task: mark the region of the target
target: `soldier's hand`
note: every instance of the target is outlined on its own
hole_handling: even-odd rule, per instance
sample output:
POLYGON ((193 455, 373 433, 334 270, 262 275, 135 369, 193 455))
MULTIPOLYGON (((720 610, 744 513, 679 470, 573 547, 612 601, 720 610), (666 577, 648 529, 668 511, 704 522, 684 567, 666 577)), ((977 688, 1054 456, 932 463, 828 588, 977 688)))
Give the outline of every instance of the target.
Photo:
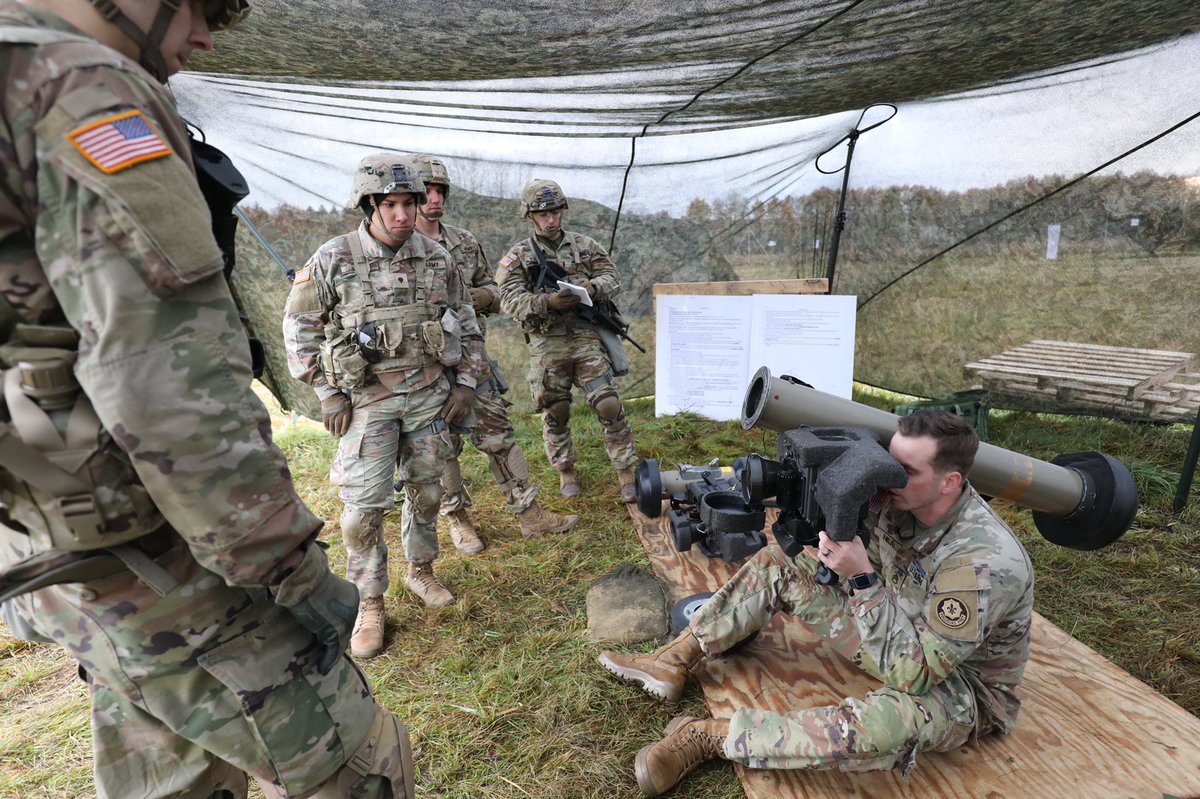
POLYGON ((595 298, 595 288, 592 282, 588 278, 581 276, 571 276, 569 283, 570 282, 586 290, 589 296, 590 297, 595 298))
POLYGON ((339 392, 321 402, 322 421, 325 428, 332 435, 339 438, 343 436, 349 429, 352 413, 352 406, 350 398, 344 393, 339 392))
POLYGON ((323 648, 317 667, 321 674, 328 674, 333 665, 346 649, 357 614, 359 595, 357 587, 348 581, 329 572, 310 595, 294 605, 286 607, 300 624, 313 633, 323 648))
POLYGON ((484 311, 490 308, 494 298, 491 292, 484 288, 476 287, 472 287, 470 290, 471 301, 476 311, 484 311))
POLYGON ((566 311, 578 305, 581 301, 580 297, 568 289, 561 289, 553 294, 549 295, 547 302, 549 308, 556 311, 566 311))
POLYGON ((820 531, 818 538, 818 559, 842 578, 849 578, 862 573, 873 571, 868 555, 861 539, 856 536, 850 541, 840 542, 833 539, 824 531, 820 531))
POLYGON ((462 386, 456 386, 450 389, 450 396, 443 407, 442 416, 447 423, 453 425, 466 420, 474 405, 476 396, 473 389, 462 386))
POLYGON ((321 674, 327 674, 346 649, 358 611, 359 592, 354 584, 331 573, 322 545, 314 541, 309 546, 300 565, 272 590, 276 603, 290 612, 297 622, 316 637, 322 648, 317 667, 321 674))

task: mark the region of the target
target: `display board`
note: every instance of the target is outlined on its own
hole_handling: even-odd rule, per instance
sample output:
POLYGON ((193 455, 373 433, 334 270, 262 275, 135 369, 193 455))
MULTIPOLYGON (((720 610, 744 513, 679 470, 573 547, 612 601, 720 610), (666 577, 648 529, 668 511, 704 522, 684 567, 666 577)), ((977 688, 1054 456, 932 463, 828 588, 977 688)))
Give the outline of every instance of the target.
POLYGON ((656 416, 690 412, 718 420, 739 420, 746 387, 756 369, 767 365, 773 373, 794 375, 822 391, 846 398, 850 398, 854 366, 855 296, 761 294, 746 296, 681 295, 673 293, 656 296, 656 416))

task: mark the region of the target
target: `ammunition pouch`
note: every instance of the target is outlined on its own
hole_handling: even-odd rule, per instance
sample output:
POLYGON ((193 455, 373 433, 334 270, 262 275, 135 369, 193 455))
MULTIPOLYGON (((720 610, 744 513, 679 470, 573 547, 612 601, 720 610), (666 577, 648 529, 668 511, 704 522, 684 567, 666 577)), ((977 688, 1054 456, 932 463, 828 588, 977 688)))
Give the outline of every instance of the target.
POLYGON ((333 387, 344 390, 353 390, 363 387, 367 380, 369 364, 357 341, 355 332, 346 330, 335 331, 327 329, 326 338, 320 345, 319 356, 320 367, 328 384, 333 387))

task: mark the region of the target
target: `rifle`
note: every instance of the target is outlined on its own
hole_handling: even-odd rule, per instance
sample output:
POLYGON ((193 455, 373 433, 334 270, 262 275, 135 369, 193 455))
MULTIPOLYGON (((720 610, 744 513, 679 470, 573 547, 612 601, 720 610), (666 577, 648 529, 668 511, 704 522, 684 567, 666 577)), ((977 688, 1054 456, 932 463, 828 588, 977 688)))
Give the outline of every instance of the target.
MULTIPOLYGON (((581 319, 598 327, 602 327, 631 344, 643 354, 647 350, 627 334, 628 326, 616 318, 618 311, 612 300, 606 300, 601 307, 598 303, 591 306, 581 305, 574 309, 581 319)), ((569 275, 552 266, 539 246, 535 236, 529 239, 534 252, 537 257, 540 269, 535 286, 552 293, 558 291, 557 281, 570 282, 569 275)))

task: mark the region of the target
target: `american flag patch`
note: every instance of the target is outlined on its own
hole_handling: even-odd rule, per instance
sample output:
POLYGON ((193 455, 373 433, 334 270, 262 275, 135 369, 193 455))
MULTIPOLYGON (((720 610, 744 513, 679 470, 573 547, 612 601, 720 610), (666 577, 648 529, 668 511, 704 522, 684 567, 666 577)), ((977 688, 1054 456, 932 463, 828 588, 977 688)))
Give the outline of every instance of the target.
POLYGON ((503 268, 510 266, 513 260, 510 256, 506 255, 499 263, 499 267, 503 268))
POLYGON ((101 171, 110 175, 142 162, 169 156, 173 153, 166 143, 150 126, 142 113, 135 110, 92 123, 67 135, 76 149, 101 171))

